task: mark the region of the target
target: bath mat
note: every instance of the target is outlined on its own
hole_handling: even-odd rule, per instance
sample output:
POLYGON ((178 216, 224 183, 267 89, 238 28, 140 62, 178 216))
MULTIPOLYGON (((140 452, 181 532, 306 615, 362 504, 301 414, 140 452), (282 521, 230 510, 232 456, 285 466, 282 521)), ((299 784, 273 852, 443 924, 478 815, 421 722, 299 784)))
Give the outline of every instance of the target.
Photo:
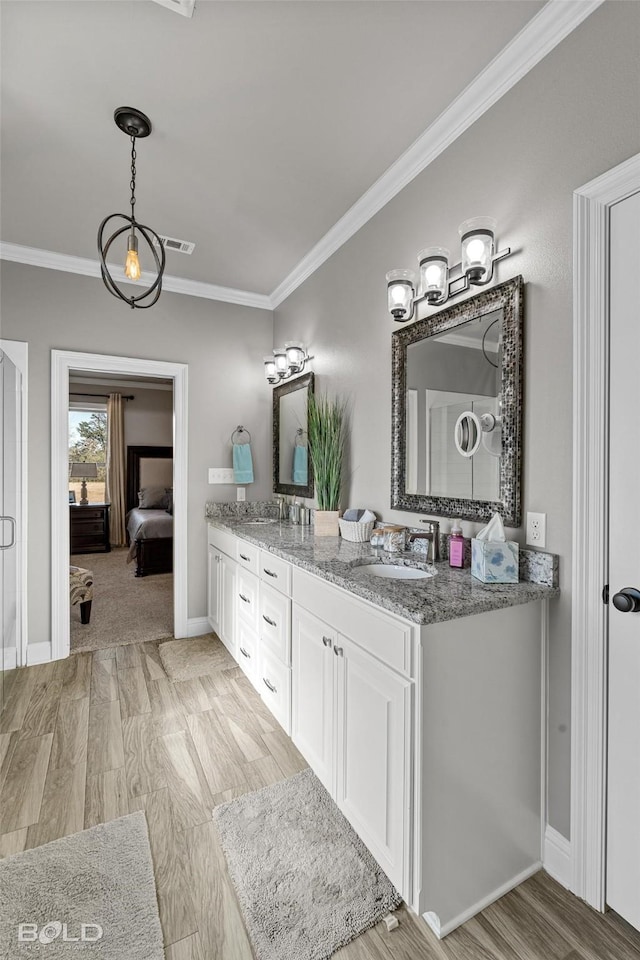
POLYGON ((235 667, 236 663, 230 655, 220 640, 213 633, 198 637, 168 641, 159 645, 158 650, 165 672, 172 681, 179 681, 188 680, 208 674, 235 667))
POLYGON ((375 924, 400 904, 402 899, 311 770, 307 769, 293 777, 215 808, 213 814, 248 932, 258 960, 281 960, 285 957, 294 957, 298 960, 326 960, 338 949, 375 924))
POLYGON ((34 958, 45 960, 72 960, 79 957, 95 960, 164 960, 163 938, 159 919, 154 878, 145 814, 141 811, 0 860, 0 959, 7 960, 34 958))

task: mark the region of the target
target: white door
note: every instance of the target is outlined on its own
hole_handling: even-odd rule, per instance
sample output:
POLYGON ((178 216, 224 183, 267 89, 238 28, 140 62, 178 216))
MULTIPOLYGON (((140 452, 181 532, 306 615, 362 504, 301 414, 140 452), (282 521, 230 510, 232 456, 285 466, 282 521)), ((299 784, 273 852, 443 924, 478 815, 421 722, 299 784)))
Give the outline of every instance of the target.
POLYGON ((408 832, 411 682, 391 671, 344 637, 339 634, 334 650, 337 660, 337 765, 336 802, 397 889, 406 889, 405 868, 405 842, 408 832))
POLYGON ((21 493, 21 429, 22 407, 22 374, 7 352, 0 348, 0 630, 0 713, 3 709, 9 672, 15 667, 21 656, 18 648, 21 631, 21 616, 19 590, 19 554, 17 535, 21 493))
POLYGON ((638 283, 640 271, 640 193, 612 206, 610 226, 611 257, 610 262, 610 439, 609 578, 611 602, 609 608, 609 679, 606 902, 609 906, 640 931, 640 376, 638 365, 640 358, 640 297, 638 283))
POLYGON ((333 649, 336 639, 335 631, 306 611, 295 606, 293 617, 292 648, 292 739, 326 789, 333 795, 334 747, 333 743, 334 731, 334 660, 333 649))

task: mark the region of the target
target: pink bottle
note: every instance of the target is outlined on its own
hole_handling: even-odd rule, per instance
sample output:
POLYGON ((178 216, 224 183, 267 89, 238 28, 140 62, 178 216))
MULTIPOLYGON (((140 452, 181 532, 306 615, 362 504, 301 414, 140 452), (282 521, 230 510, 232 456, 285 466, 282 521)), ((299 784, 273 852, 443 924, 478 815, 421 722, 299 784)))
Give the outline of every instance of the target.
POLYGON ((449 563, 451 567, 464 568, 464 547, 465 541, 462 533, 461 520, 454 520, 449 539, 449 563))

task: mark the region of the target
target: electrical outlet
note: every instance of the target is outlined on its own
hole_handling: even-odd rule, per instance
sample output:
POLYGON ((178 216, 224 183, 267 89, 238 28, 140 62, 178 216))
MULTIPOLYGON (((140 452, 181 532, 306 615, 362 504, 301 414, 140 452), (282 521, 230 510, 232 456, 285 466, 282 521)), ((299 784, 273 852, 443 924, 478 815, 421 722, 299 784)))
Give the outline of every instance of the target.
POLYGON ((208 473, 208 484, 232 484, 234 481, 234 473, 232 468, 209 468, 208 473))
POLYGON ((246 497, 246 488, 239 485, 236 489, 236 497, 237 501, 245 501, 246 497))
POLYGON ((546 514, 542 513, 527 512, 526 537, 526 543, 530 546, 538 548, 544 548, 546 544, 546 514))

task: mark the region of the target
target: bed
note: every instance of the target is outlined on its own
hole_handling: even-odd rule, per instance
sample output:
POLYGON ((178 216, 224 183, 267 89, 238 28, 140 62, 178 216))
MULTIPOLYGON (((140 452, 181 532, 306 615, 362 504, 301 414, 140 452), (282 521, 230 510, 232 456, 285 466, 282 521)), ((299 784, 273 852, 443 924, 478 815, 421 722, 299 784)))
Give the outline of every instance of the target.
POLYGON ((173 447, 153 446, 128 446, 127 451, 127 513, 126 517, 127 541, 129 547, 128 562, 135 562, 135 577, 142 577, 152 574, 171 572, 173 568, 173 528, 172 503, 173 469, 173 447), (139 491, 149 492, 153 489, 158 492, 158 496, 143 498, 142 503, 151 505, 140 507, 139 491), (160 497, 161 491, 167 491, 165 498, 160 497))

